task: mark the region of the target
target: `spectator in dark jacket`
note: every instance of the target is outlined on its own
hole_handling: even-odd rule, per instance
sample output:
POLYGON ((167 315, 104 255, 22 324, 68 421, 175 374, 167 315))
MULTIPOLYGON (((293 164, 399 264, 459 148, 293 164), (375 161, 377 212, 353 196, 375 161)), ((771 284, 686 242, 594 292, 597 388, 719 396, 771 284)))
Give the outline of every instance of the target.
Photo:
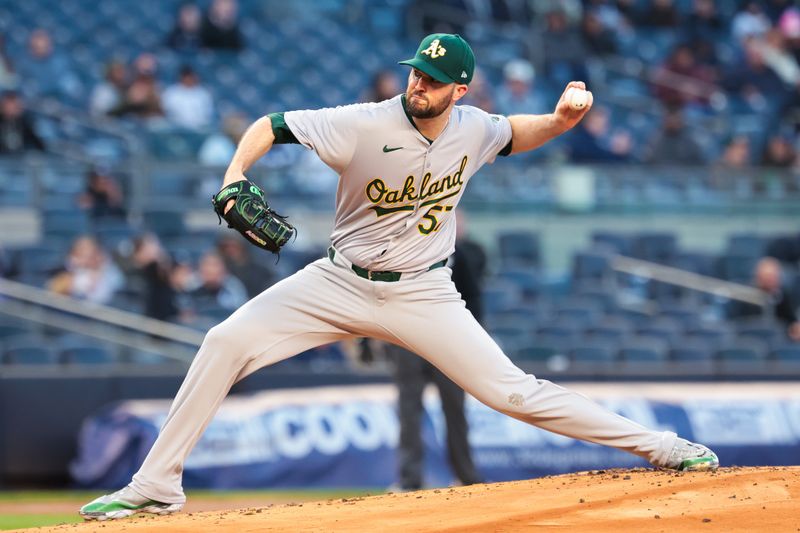
POLYGON ((90 170, 87 176, 86 190, 79 198, 78 202, 80 207, 87 211, 92 218, 113 217, 124 217, 126 213, 121 189, 108 170, 101 168, 95 168, 90 170))
POLYGON ((0 154, 16 154, 31 150, 44 150, 44 143, 35 130, 34 124, 30 117, 25 111, 24 104, 19 94, 13 91, 5 91, 0 98, 0 154))
POLYGON ((646 162, 654 164, 669 165, 699 165, 705 162, 701 148, 686 128, 682 111, 678 108, 668 109, 665 115, 662 129, 651 146, 646 158, 646 162))
POLYGON ((800 320, 798 320, 798 302, 793 302, 791 294, 783 279, 784 273, 780 262, 772 257, 765 257, 757 264, 755 272, 755 285, 768 294, 770 304, 775 317, 787 326, 787 334, 793 341, 800 341, 800 320))
POLYGON ((238 6, 236 0, 213 0, 208 12, 203 21, 201 32, 202 45, 207 48, 218 49, 241 50, 244 45, 238 22, 238 6))
POLYGON ((239 279, 246 289, 248 298, 253 298, 272 285, 275 280, 275 274, 271 269, 254 261, 251 252, 252 247, 248 245, 246 241, 237 234, 222 236, 217 245, 218 252, 230 274, 239 279))
POLYGON ((180 6, 174 27, 167 38, 167 44, 172 48, 179 51, 194 51, 201 47, 201 32, 202 14, 199 7, 195 4, 191 3, 185 3, 180 6))

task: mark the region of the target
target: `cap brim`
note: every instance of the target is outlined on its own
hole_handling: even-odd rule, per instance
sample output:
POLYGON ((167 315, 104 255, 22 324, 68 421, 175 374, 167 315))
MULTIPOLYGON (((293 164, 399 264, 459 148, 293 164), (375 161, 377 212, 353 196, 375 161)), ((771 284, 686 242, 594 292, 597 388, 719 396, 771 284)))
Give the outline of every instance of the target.
POLYGON ((398 64, 407 65, 417 69, 427 74, 437 81, 444 83, 455 83, 455 81, 442 71, 429 63, 418 58, 413 58, 408 60, 398 62, 398 64))

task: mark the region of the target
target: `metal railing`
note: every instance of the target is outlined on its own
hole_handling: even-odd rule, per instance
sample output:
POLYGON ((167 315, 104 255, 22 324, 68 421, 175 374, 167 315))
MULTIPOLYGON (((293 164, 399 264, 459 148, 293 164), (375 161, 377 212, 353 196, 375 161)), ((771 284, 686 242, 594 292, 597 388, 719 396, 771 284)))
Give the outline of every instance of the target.
POLYGON ((190 362, 193 358, 197 347, 203 342, 204 334, 193 329, 103 305, 75 299, 28 285, 0 278, 0 296, 4 297, 0 309, 0 313, 111 342, 132 348, 154 353, 184 363, 190 362))
POLYGON ((610 257, 610 265, 613 270, 652 280, 718 296, 759 306, 763 308, 768 304, 769 296, 764 292, 756 288, 711 277, 698 274, 692 272, 647 261, 618 255, 610 257))

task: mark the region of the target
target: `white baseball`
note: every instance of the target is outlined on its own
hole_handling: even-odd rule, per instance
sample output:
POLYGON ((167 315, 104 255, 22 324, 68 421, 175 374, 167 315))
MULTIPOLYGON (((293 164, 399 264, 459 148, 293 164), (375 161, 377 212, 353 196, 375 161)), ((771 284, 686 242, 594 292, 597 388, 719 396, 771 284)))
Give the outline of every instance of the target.
POLYGON ((581 110, 587 106, 589 101, 588 91, 575 87, 570 87, 567 92, 566 98, 570 107, 574 110, 581 110))

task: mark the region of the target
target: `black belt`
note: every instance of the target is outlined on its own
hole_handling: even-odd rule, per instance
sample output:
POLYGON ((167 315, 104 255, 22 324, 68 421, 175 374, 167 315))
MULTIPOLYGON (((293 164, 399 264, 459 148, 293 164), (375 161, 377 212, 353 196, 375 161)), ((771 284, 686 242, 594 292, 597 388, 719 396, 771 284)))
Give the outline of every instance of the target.
MULTIPOLYGON (((400 280, 402 273, 400 272, 384 271, 371 271, 358 266, 354 264, 351 264, 351 268, 358 276, 372 281, 395 282, 400 280)), ((440 261, 431 265, 427 270, 432 270, 446 266, 447 258, 440 261)), ((333 247, 328 247, 328 257, 333 263, 336 252, 333 247)))

